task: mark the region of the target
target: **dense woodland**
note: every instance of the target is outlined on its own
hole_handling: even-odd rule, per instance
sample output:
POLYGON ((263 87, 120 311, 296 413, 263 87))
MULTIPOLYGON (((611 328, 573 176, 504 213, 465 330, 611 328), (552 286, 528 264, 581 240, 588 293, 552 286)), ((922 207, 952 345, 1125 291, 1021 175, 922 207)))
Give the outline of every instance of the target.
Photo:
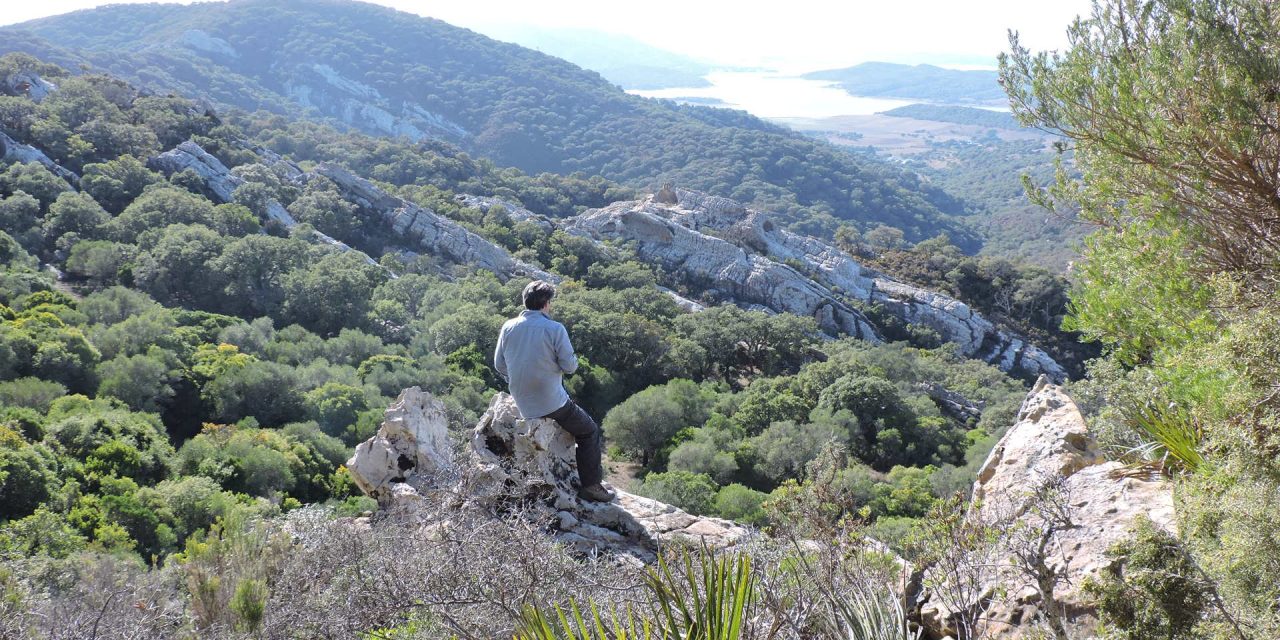
MULTIPOLYGON (((964 526, 963 492, 1026 392, 1020 382, 905 327, 886 346, 818 338, 812 319, 718 307, 687 314, 655 287, 665 276, 626 253, 455 202, 458 192, 502 196, 554 217, 634 194, 635 178, 556 159, 555 174, 526 174, 499 146, 488 161, 448 144, 390 141, 294 118, 265 91, 261 111, 221 112, 166 93, 145 93, 110 75, 70 72, 20 53, 0 56, 0 76, 27 69, 60 87, 39 104, 24 95, 0 95, 0 129, 82 175, 77 188, 37 163, 0 165, 0 635, 27 636, 36 628, 110 625, 213 637, 304 634, 335 637, 482 637, 545 625, 520 637, 559 638, 554 622, 511 609, 522 587, 631 606, 618 592, 668 606, 688 587, 737 598, 761 593, 760 614, 731 637, 769 637, 756 623, 794 630, 788 637, 853 637, 877 619, 882 638, 911 638, 896 602, 845 582, 868 533, 911 558, 931 562, 984 542, 964 526), (395 194, 433 208, 564 279, 555 307, 585 362, 567 386, 604 425, 611 460, 637 490, 698 513, 720 515, 828 546, 830 553, 777 554, 764 544, 747 555, 660 568, 639 577, 620 564, 575 559, 526 525, 445 514, 464 543, 448 548, 393 524, 379 536, 352 536, 334 518, 370 509, 341 465, 399 389, 416 383, 446 401, 454 431, 468 430, 500 385, 488 363, 499 323, 516 312, 520 286, 437 257, 395 234, 321 176, 294 182, 272 169, 259 147, 286 154, 307 170, 317 161, 340 161, 395 194), (212 152, 245 181, 229 203, 216 202, 192 173, 164 176, 147 168, 147 158, 189 138, 212 152), (929 397, 938 386, 974 401, 977 413, 949 414, 929 397), (310 241, 312 228, 342 239, 377 259, 379 265, 310 241), (302 223, 290 231, 265 220, 268 201, 278 200, 302 223), (307 589, 322 574, 330 579, 334 600, 317 601, 307 589)), ((1125 462, 1125 473, 1165 475, 1175 486, 1176 534, 1139 525, 1090 584, 1107 637, 1124 640, 1269 639, 1280 633, 1280 547, 1277 378, 1276 170, 1276 8, 1261 0, 1162 2, 1111 0, 1071 27, 1072 49, 1056 56, 1027 51, 1014 36, 999 73, 1021 123, 1062 132, 1057 168, 1035 160, 972 185, 974 202, 1013 198, 1014 172, 1026 172, 1034 203, 1095 224, 1068 283, 1048 271, 966 254, 936 234, 946 225, 896 228, 888 206, 846 227, 799 215, 878 267, 949 292, 1069 354, 1088 374, 1071 385, 1108 457, 1125 462), (1097 345, 1071 346, 1058 321, 1097 345)), ((688 108, 674 112, 722 133, 785 146, 792 139, 734 114, 688 108)), ((73 30, 52 20, 43 35, 95 39, 104 51, 139 40, 141 33, 73 30)), ((199 63, 185 80, 254 92, 262 87, 199 63)), ((122 66, 161 70, 154 52, 120 56, 122 66)), ((145 7, 135 15, 171 19, 182 7, 145 7)), ((263 39, 245 38, 235 47, 260 53, 263 39)), ((731 173, 704 178, 716 184, 752 178, 731 173)), ((958 163, 981 146, 947 150, 958 163)), ((326 49, 340 63, 353 53, 326 49)))
POLYGON ((423 255, 409 256, 379 218, 347 201, 323 177, 296 185, 273 173, 251 150, 258 142, 306 161, 342 158, 354 169, 393 184, 386 185, 505 244, 519 256, 566 276, 555 310, 587 363, 568 386, 603 423, 614 459, 640 462, 639 491, 686 508, 764 525, 766 497, 803 486, 809 461, 836 450, 851 506, 885 522, 890 539, 941 497, 970 483, 974 466, 1010 419, 1023 387, 992 367, 958 358, 946 348, 872 347, 852 341, 820 343, 813 320, 721 307, 689 315, 658 289, 652 269, 583 240, 454 203, 454 189, 508 196, 555 216, 629 193, 601 179, 533 177, 443 148, 393 143, 268 116, 221 120, 180 98, 145 95, 106 75, 74 76, 35 59, 12 54, 0 59, 1 68, 37 71, 60 87, 39 105, 23 95, 0 97, 6 132, 83 175, 79 191, 37 163, 8 165, 0 175, 5 251, 3 368, 0 397, 5 407, 3 544, 8 554, 64 556, 82 549, 129 550, 158 563, 231 509, 268 515, 322 501, 344 514, 369 508, 341 467, 354 444, 373 434, 382 410, 402 388, 417 384, 445 399, 458 430, 469 429, 500 385, 488 362, 501 321, 517 312, 520 281, 507 282, 423 255), (165 177, 146 168, 146 158, 189 137, 215 152, 245 180, 231 203, 215 204, 189 172, 165 177), (958 418, 944 414, 928 396, 928 384, 939 384, 979 402, 984 412, 958 418), (305 240, 307 227, 319 229, 369 252, 397 274, 305 240), (302 224, 292 235, 264 220, 264 201, 277 198, 302 224), (59 282, 40 263, 66 274, 59 282))
POLYGON ((266 110, 294 117, 325 116, 369 131, 370 122, 342 118, 344 106, 325 107, 326 96, 355 95, 363 105, 384 98, 391 114, 420 108, 464 129, 464 134, 447 127, 439 134, 469 152, 530 173, 596 174, 629 186, 652 190, 667 182, 724 196, 789 215, 811 232, 830 236, 841 219, 866 230, 880 223, 903 230, 911 242, 946 232, 966 250, 976 250, 981 240, 950 216, 963 207, 944 191, 891 164, 846 153, 742 112, 644 99, 629 95, 596 74, 535 51, 504 43, 437 21, 373 5, 327 0, 241 0, 180 8, 161 5, 122 5, 39 20, 0 30, 4 49, 26 51, 73 68, 83 62, 148 88, 202 97, 248 111, 266 110), (223 54, 183 44, 189 29, 226 42, 235 54, 223 54), (348 95, 319 78, 314 65, 322 63, 342 76, 348 95), (302 108, 289 88, 302 84, 313 87, 308 99, 320 110, 302 108))

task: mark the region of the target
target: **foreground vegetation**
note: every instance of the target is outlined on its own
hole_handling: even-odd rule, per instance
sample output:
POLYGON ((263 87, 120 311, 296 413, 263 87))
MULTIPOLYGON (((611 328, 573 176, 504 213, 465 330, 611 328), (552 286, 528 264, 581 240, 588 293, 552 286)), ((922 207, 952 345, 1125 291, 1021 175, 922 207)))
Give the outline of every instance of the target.
POLYGON ((1096 4, 1091 18, 1071 26, 1072 49, 1062 55, 1034 54, 1017 45, 1001 65, 1002 82, 1013 98, 1014 112, 1024 123, 1060 130, 1071 143, 1079 178, 1061 170, 1056 185, 1035 195, 1048 207, 1074 209, 1100 229, 1087 240, 1085 259, 1077 268, 1070 325, 1105 345, 1108 357, 1094 364, 1084 397, 1093 399, 1093 426, 1105 433, 1114 452, 1139 464, 1160 467, 1177 479, 1179 537, 1146 532, 1116 551, 1117 570, 1109 583, 1098 587, 1106 621, 1121 638, 1271 638, 1280 633, 1279 524, 1274 506, 1280 489, 1276 452, 1277 397, 1277 248, 1276 95, 1280 72, 1269 53, 1277 44, 1275 5, 1251 0, 1182 2, 1115 0, 1096 4))

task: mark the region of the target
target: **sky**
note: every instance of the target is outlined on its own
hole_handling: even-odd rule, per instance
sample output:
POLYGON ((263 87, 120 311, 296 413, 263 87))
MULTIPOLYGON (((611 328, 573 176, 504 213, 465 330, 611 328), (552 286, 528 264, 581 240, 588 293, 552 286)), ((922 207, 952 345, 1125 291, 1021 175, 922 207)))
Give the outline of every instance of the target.
MULTIPOLYGON (((604 0, 553 0, 547 3, 524 0, 375 0, 379 4, 442 20, 483 33, 495 25, 518 24, 546 27, 585 28, 624 34, 654 46, 717 64, 799 71, 841 67, 871 60, 908 63, 929 63, 958 67, 994 66, 995 55, 1008 48, 1007 30, 1017 30, 1032 49, 1060 49, 1066 47, 1065 28, 1076 15, 1089 13, 1090 0, 789 0, 756 5, 737 0, 645 0, 639 3, 604 0)), ((92 0, 42 0, 38 2, 6 2, 0 24, 8 24, 115 2, 92 0)))

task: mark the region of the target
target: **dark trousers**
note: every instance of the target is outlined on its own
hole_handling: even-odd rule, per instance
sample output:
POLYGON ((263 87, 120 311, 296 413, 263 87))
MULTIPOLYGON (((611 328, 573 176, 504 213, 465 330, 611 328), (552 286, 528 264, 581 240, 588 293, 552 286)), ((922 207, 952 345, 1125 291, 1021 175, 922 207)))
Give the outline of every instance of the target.
POLYGON ((603 475, 601 464, 601 430, 593 419, 573 401, 569 400, 565 405, 544 417, 556 421, 560 427, 575 437, 576 443, 576 460, 581 486, 586 487, 600 483, 603 475))

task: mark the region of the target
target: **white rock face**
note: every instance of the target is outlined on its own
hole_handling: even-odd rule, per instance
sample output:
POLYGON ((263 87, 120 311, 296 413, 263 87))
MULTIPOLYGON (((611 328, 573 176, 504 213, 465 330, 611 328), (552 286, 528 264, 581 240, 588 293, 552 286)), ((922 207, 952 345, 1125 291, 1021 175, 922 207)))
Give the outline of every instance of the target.
POLYGON ((543 230, 549 232, 555 230, 555 224, 550 218, 535 213, 519 205, 497 197, 483 196, 468 194, 458 194, 455 199, 460 205, 488 212, 492 207, 498 207, 507 213, 513 220, 533 223, 543 230))
POLYGON ((961 354, 991 363, 1006 371, 1017 368, 1058 381, 1066 380, 1066 371, 1043 351, 1019 337, 1003 331, 958 300, 896 281, 862 266, 852 256, 820 240, 785 231, 765 213, 751 210, 732 200, 683 189, 664 189, 660 197, 618 203, 587 212, 566 222, 568 230, 600 240, 615 239, 634 242, 641 255, 710 288, 722 290, 741 305, 759 304, 779 312, 786 311, 815 317, 824 330, 842 332, 872 341, 879 338, 872 324, 840 298, 878 304, 906 322, 930 327, 945 340, 957 344, 961 354))
POLYGON ((233 59, 239 58, 239 53, 225 40, 214 36, 202 30, 196 29, 191 29, 184 32, 179 42, 198 52, 233 59))
MULTIPOLYGON (((1161 477, 1135 476, 1117 462, 1103 460, 1077 406, 1062 388, 1040 378, 1019 411, 1018 421, 994 448, 981 469, 973 490, 974 506, 968 516, 989 523, 1006 523, 1000 528, 1036 533, 1048 530, 1042 508, 1033 508, 1033 491, 1047 483, 1055 483, 1070 527, 1057 531, 1047 543, 1046 565, 1059 576, 1053 596, 1073 637, 1089 637, 1097 631, 1095 610, 1081 590, 1086 578, 1097 575, 1110 564, 1105 555, 1108 548, 1126 538, 1135 521, 1143 516, 1170 532, 1176 532, 1171 484, 1161 477)), ((1039 592, 1027 575, 1016 569, 1009 547, 1016 543, 1013 535, 1002 539, 995 555, 1001 568, 984 587, 986 595, 984 638, 1021 638, 1029 632, 1043 605, 1039 592)), ((955 632, 946 621, 950 612, 935 598, 922 607, 922 619, 934 638, 955 632)))
MULTIPOLYGON (((189 169, 198 175, 212 194, 222 203, 231 202, 234 192, 244 181, 233 173, 219 160, 194 142, 187 140, 172 149, 148 160, 147 166, 168 176, 189 169)), ((320 242, 342 252, 352 251, 360 255, 367 264, 378 266, 376 261, 346 244, 317 230, 313 230, 313 237, 320 242)), ((272 200, 267 204, 266 212, 269 219, 279 222, 289 230, 298 224, 279 202, 272 200)), ((263 157, 269 162, 285 162, 280 156, 272 153, 263 157)))
POLYGON ((686 225, 680 208, 649 201, 621 202, 584 213, 565 222, 567 231, 602 241, 612 239, 632 242, 642 258, 659 264, 665 269, 679 273, 694 286, 720 290, 737 303, 745 305, 759 304, 775 311, 813 317, 824 330, 834 333, 840 332, 874 342, 881 341, 871 323, 858 311, 839 299, 828 289, 799 273, 792 267, 746 250, 723 239, 704 234, 686 225))
POLYGON ((347 465, 353 479, 363 492, 377 500, 380 505, 388 505, 395 500, 394 485, 405 482, 411 477, 439 482, 442 476, 452 473, 454 466, 447 428, 447 414, 445 406, 437 399, 415 386, 403 391, 393 404, 385 411, 383 423, 374 437, 358 445, 347 465))
POLYGON ((336 165, 321 164, 316 172, 334 181, 344 198, 382 216, 397 234, 416 240, 437 254, 457 263, 491 271, 504 279, 518 275, 558 282, 557 277, 512 257, 506 250, 471 232, 455 222, 428 209, 386 193, 370 182, 336 165))
POLYGON ((37 103, 41 102, 51 93, 57 90, 57 85, 43 78, 35 72, 27 70, 21 70, 11 74, 3 80, 8 93, 16 95, 24 95, 37 103))
POLYGON ((75 187, 79 184, 79 175, 61 166, 48 157, 45 153, 34 147, 19 142, 0 131, 0 160, 7 162, 25 163, 37 162, 75 187))
POLYGON ((329 116, 335 117, 359 129, 392 136, 405 137, 414 140, 442 137, 457 140, 465 139, 470 135, 466 129, 442 115, 429 110, 420 104, 405 102, 398 105, 384 96, 375 88, 346 76, 330 65, 316 63, 296 68, 296 75, 285 83, 285 93, 303 106, 315 108, 329 116))
POLYGON ((528 514, 550 524, 551 533, 581 553, 611 553, 650 562, 662 541, 687 540, 722 548, 746 541, 750 530, 725 520, 694 516, 664 503, 622 492, 613 503, 602 504, 579 500, 576 494, 579 484, 574 461, 574 439, 551 420, 521 420, 512 398, 504 393, 497 394, 471 435, 470 458, 450 463, 445 416, 440 403, 415 387, 402 392, 375 437, 361 444, 347 466, 363 491, 379 500, 380 506, 393 513, 411 513, 415 501, 461 496, 472 504, 498 512, 518 502, 528 514))

